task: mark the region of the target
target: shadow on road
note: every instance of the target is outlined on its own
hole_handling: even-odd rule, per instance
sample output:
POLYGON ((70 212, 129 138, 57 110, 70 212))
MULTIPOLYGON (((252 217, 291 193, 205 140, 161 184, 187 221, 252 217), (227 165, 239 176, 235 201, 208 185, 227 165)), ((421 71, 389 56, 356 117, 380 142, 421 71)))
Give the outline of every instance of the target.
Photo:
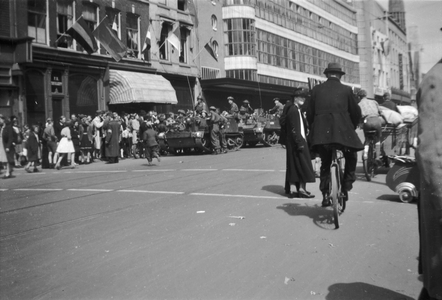
POLYGON ((314 224, 323 229, 334 230, 335 226, 333 220, 333 212, 331 208, 324 208, 317 204, 313 205, 294 203, 286 203, 276 208, 281 209, 291 216, 304 216, 308 217, 313 220, 314 224))
MULTIPOLYGON (((391 202, 402 203, 400 199, 398 194, 384 194, 379 196, 375 199, 389 201, 391 202)), ((414 202, 408 203, 409 204, 417 204, 416 201, 412 201, 414 202)))
POLYGON ((262 190, 270 192, 278 195, 287 196, 289 196, 285 194, 285 192, 284 187, 281 185, 267 185, 262 187, 262 190))
POLYGON ((361 282, 355 282, 353 283, 339 283, 329 286, 329 291, 325 298, 325 299, 330 300, 356 300, 354 299, 363 300, 413 300, 413 298, 397 292, 384 288, 361 282))

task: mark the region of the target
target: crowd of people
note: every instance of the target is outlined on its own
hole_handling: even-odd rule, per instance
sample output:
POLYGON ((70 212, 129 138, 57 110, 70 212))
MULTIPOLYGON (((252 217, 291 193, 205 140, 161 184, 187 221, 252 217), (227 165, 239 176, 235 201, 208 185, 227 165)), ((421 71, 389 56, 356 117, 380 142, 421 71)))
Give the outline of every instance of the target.
POLYGON ((225 136, 225 129, 229 118, 235 118, 239 121, 248 118, 253 114, 253 110, 246 99, 239 110, 231 97, 231 110, 220 113, 219 109, 213 106, 208 108, 202 97, 198 97, 197 103, 193 110, 184 110, 180 109, 175 113, 159 114, 154 111, 135 113, 121 113, 97 110, 94 117, 90 115, 73 114, 68 118, 61 116, 55 120, 48 118, 44 124, 36 124, 19 126, 17 116, 6 118, 0 114, 1 137, 0 142, 0 169, 5 169, 4 178, 11 178, 14 168, 24 168, 28 173, 38 172, 40 167, 59 170, 63 167, 74 168, 79 165, 92 163, 96 160, 104 160, 108 163, 118 163, 119 159, 130 158, 144 158, 148 159, 148 165, 152 164, 153 159, 160 161, 159 135, 168 131, 201 130, 210 132, 212 153, 217 154, 227 153, 227 144, 225 136))

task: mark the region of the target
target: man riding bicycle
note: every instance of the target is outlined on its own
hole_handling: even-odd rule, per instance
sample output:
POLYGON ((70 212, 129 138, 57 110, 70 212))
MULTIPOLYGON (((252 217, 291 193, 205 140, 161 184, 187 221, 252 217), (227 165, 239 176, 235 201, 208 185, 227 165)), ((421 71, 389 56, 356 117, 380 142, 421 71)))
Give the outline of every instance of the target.
POLYGON ((363 129, 365 138, 364 147, 364 154, 363 152, 364 159, 367 159, 369 145, 368 144, 369 139, 367 138, 368 132, 372 131, 376 131, 375 139, 376 147, 376 153, 380 154, 380 144, 382 132, 382 126, 386 123, 386 119, 381 113, 378 102, 374 100, 367 99, 367 93, 365 90, 361 90, 356 94, 360 100, 358 104, 361 109, 362 118, 361 119, 361 126, 359 126, 363 129))
POLYGON ((340 80, 344 74, 339 63, 329 63, 324 73, 328 79, 323 83, 314 87, 312 91, 312 96, 307 108, 307 119, 310 125, 310 145, 316 153, 318 153, 322 162, 320 170, 320 189, 323 195, 322 207, 330 206, 329 195, 329 187, 330 167, 332 159, 332 150, 330 145, 338 145, 343 152, 345 160, 345 168, 341 191, 344 195, 344 199, 348 201, 348 192, 352 189, 353 184, 356 179, 355 173, 357 161, 357 151, 363 150, 363 145, 355 131, 355 130, 361 119, 361 111, 357 103, 351 88, 341 83, 340 80))

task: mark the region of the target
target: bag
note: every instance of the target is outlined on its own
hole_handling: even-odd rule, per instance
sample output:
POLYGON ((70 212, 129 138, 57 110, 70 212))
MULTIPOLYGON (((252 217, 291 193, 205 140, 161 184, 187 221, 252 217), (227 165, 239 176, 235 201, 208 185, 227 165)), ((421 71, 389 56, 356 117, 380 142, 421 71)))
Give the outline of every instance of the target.
POLYGON ((388 124, 392 124, 392 125, 396 126, 404 122, 403 121, 402 115, 392 110, 387 108, 382 108, 380 105, 381 113, 385 118, 386 119, 388 124))
POLYGON ((398 109, 400 113, 404 120, 405 121, 414 121, 418 116, 418 111, 415 107, 408 105, 404 105, 402 106, 397 106, 398 109))

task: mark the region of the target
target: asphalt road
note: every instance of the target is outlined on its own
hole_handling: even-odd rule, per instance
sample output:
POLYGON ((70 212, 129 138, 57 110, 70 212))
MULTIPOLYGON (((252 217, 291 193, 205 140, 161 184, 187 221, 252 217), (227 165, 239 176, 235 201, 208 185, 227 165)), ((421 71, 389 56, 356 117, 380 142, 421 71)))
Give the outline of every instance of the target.
POLYGON ((379 299, 416 299, 422 286, 417 270, 418 230, 416 205, 400 203, 398 196, 385 185, 385 171, 370 182, 364 181, 361 167, 346 210, 340 219, 341 227, 336 231, 331 221, 331 210, 322 208, 318 182, 306 187, 317 196, 313 199, 288 198, 284 194, 285 150, 279 147, 270 148, 256 147, 220 155, 167 156, 150 168, 145 160, 126 159, 117 164, 94 163, 73 169, 49 170, 31 174, 18 170, 14 179, 0 180, 0 299, 9 299, 328 299, 332 300, 379 299))

